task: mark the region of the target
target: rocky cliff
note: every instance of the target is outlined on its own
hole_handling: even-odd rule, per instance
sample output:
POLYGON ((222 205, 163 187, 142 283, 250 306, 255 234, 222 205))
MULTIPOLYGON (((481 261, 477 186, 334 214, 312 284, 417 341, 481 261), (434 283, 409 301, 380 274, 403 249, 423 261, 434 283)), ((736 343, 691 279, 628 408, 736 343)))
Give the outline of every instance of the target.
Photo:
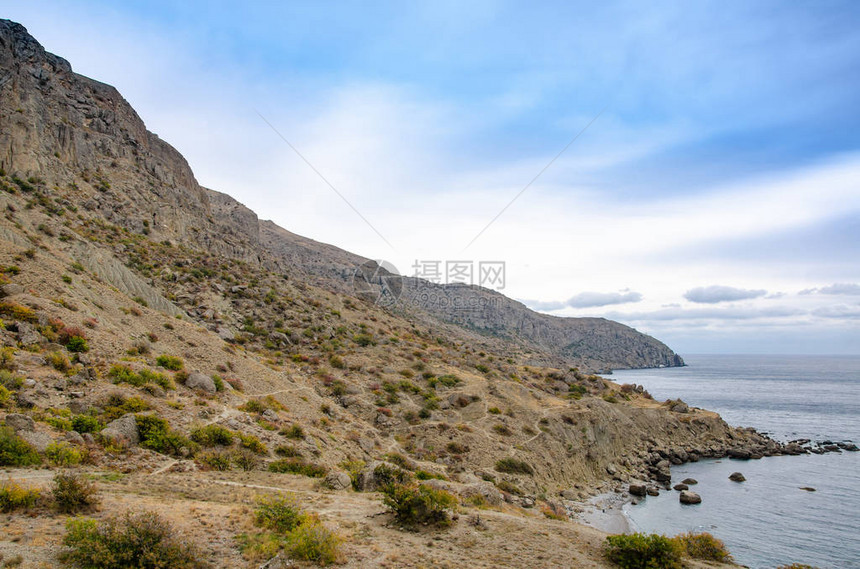
MULTIPOLYGON (((260 221, 256 214, 226 194, 200 187, 184 158, 175 149, 147 129, 138 115, 114 88, 74 73, 66 60, 49 53, 20 25, 3 19, 0 28, 0 168, 24 179, 50 177, 51 183, 68 192, 77 204, 108 222, 157 240, 196 247, 343 292, 351 292, 353 273, 366 259, 329 245, 298 236, 269 221, 260 221)), ((536 313, 519 303, 494 292, 476 287, 441 286, 406 278, 406 294, 398 307, 422 319, 429 317, 490 336, 520 344, 535 352, 535 362, 561 361, 585 369, 684 365, 680 357, 659 341, 623 325, 603 319, 553 317, 536 313)))

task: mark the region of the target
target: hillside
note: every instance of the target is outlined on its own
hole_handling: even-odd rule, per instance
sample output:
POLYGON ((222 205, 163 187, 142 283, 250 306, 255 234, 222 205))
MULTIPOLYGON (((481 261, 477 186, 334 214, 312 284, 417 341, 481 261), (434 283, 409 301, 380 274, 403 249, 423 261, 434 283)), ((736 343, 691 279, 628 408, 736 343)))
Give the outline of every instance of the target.
MULTIPOLYGON (((537 314, 499 294, 476 288, 440 287, 440 294, 492 297, 487 309, 467 314, 433 306, 382 307, 354 294, 350 282, 360 257, 293 234, 257 216, 230 197, 199 186, 183 157, 151 132, 114 88, 73 73, 68 62, 47 52, 19 25, 0 19, 0 342, 0 457, 8 479, 44 487, 60 467, 95 477, 103 501, 96 519, 143 507, 161 512, 205 551, 203 557, 216 567, 259 567, 266 557, 239 537, 252 531, 255 497, 279 491, 296 492, 304 506, 344 537, 343 562, 350 567, 517 567, 527 554, 533 567, 607 567, 601 552, 602 534, 567 521, 588 497, 600 491, 624 490, 631 481, 668 483, 668 464, 726 455, 730 450, 770 455, 788 450, 753 431, 730 427, 715 414, 674 401, 656 402, 638 386, 618 385, 586 372, 601 366, 680 365, 680 359, 661 343, 619 324, 599 319, 560 319, 537 314), (421 479, 456 496, 459 519, 448 529, 402 533, 379 499, 380 460, 404 478, 421 479)), ((56 567, 66 516, 41 502, 7 517, 0 553, 23 557, 23 567, 56 567)), ((424 285, 407 278, 405 298, 424 285)))

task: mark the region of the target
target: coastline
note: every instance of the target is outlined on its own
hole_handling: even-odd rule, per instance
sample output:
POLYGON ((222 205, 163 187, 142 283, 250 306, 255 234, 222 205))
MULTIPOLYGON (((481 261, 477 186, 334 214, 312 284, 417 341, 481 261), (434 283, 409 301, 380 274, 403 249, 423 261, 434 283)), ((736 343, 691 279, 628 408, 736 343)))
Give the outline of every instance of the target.
POLYGON ((629 494, 612 491, 596 495, 580 505, 582 511, 577 512, 574 521, 583 525, 611 534, 625 534, 631 532, 632 523, 623 508, 631 502, 629 494))

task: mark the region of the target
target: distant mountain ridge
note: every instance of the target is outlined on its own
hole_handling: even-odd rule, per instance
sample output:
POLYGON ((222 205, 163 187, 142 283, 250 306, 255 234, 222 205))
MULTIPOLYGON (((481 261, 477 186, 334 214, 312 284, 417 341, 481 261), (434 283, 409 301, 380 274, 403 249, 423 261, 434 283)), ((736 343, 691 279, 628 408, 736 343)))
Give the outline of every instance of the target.
MULTIPOLYGON (((368 260, 360 256, 292 233, 270 221, 263 221, 252 211, 228 195, 202 187, 180 153, 147 129, 139 116, 115 88, 74 73, 68 61, 47 52, 20 24, 0 19, 0 168, 23 177, 51 175, 52 180, 61 180, 77 188, 82 179, 94 189, 78 207, 100 214, 106 221, 158 240, 198 247, 223 256, 248 262, 296 279, 341 292, 350 292, 355 268, 368 260)), ((531 351, 535 361, 554 362, 589 370, 683 365, 683 360, 662 342, 619 323, 601 318, 562 318, 536 313, 522 304, 493 291, 477 287, 437 285, 406 276, 401 303, 391 308, 418 319, 448 322, 485 336, 512 342, 531 351)))

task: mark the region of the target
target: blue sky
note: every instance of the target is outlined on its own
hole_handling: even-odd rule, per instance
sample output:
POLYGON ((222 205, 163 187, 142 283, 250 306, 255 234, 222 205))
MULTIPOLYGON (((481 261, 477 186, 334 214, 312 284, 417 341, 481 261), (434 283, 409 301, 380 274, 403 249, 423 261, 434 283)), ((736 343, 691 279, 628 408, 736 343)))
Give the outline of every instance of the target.
POLYGON ((860 293, 799 292, 860 282, 860 6, 851 2, 672 2, 546 3, 474 2, 253 3, 245 8, 222 2, 32 2, 6 7, 3 16, 23 23, 48 49, 69 59, 76 71, 117 86, 154 132, 177 147, 188 159, 202 184, 228 193, 292 231, 372 257, 388 259, 406 273, 416 259, 504 260, 508 264, 506 294, 557 315, 606 315, 658 336, 680 352, 858 353, 860 349, 860 293), (390 248, 275 135, 257 113, 262 114, 319 169, 391 244, 390 248), (538 180, 466 251, 464 246, 602 109, 602 114, 538 180))

